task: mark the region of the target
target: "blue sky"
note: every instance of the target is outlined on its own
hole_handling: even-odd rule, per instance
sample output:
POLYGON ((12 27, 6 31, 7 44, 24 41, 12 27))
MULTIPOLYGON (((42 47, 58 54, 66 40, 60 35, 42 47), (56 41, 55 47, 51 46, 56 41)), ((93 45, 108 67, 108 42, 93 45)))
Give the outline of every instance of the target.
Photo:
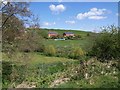
POLYGON ((99 29, 100 27, 114 24, 117 25, 118 23, 118 3, 116 2, 82 2, 31 2, 30 4, 30 8, 33 13, 39 17, 40 21, 41 28, 51 28, 66 29, 79 30, 92 31, 94 30, 99 31, 99 29))

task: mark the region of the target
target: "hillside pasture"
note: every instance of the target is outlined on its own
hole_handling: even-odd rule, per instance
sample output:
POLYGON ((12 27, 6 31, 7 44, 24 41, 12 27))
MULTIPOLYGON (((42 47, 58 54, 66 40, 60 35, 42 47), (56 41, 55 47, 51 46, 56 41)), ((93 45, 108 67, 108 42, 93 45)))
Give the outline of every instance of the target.
POLYGON ((92 33, 92 32, 80 30, 68 30, 56 29, 42 29, 40 30, 46 32, 46 33, 50 31, 55 32, 56 32, 60 35, 63 35, 64 32, 72 32, 76 35, 80 35, 84 37, 88 34, 86 33, 92 33))
POLYGON ((80 47, 85 50, 88 50, 90 48, 88 47, 92 45, 92 40, 91 42, 90 38, 84 38, 86 39, 76 40, 65 40, 59 41, 61 40, 56 41, 53 39, 46 39, 44 42, 45 47, 47 45, 53 45, 57 48, 62 47, 80 47))
POLYGON ((81 39, 80 37, 77 41, 77 39, 71 40, 70 39, 64 40, 59 40, 49 39, 45 39, 43 43, 44 43, 45 46, 50 45, 52 45, 56 47, 56 48, 67 47, 80 47, 85 50, 88 50, 91 45, 92 47, 92 44, 94 40, 97 35, 97 34, 90 32, 82 31, 70 30, 66 30, 52 29, 42 29, 39 31, 43 33, 39 33, 40 35, 44 34, 44 36, 47 35, 48 32, 50 31, 57 32, 60 36, 64 38, 63 35, 64 32, 73 32, 75 36, 78 35, 80 35, 81 39))

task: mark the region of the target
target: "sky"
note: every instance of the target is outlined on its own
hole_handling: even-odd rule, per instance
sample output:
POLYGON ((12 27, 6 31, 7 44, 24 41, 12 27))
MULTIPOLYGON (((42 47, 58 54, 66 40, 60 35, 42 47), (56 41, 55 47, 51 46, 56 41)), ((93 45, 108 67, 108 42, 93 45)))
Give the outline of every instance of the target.
POLYGON ((118 25, 118 3, 116 2, 31 2, 30 5, 30 9, 33 13, 34 14, 40 19, 39 23, 41 28, 60 29, 78 30, 91 31, 95 31, 93 30, 100 31, 100 27, 106 26, 109 25, 118 25))

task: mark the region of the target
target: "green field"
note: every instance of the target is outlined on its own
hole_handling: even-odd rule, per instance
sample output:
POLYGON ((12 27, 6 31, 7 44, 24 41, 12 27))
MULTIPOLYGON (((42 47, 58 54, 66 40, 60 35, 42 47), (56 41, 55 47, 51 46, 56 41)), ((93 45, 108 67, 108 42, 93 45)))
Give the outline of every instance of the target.
POLYGON ((65 30, 53 29, 47 30, 49 29, 41 29, 42 32, 48 33, 48 31, 53 31, 58 32, 59 35, 61 35, 65 32, 72 32, 76 35, 80 35, 82 37, 78 40, 68 40, 58 41, 60 40, 56 41, 53 39, 45 39, 44 41, 44 45, 47 45, 45 46, 49 45, 53 45, 57 48, 62 47, 80 47, 84 49, 84 50, 88 50, 90 47, 91 46, 92 46, 94 40, 97 34, 90 32, 83 31, 69 30, 65 30), (89 36, 86 35, 89 34, 89 36))
POLYGON ((84 39, 80 40, 69 40, 61 41, 49 40, 45 40, 44 44, 47 45, 53 45, 57 48, 58 47, 80 47, 84 49, 85 51, 87 49, 88 51, 89 46, 93 44, 92 43, 91 40, 87 39, 84 39))
POLYGON ((61 35, 63 35, 64 32, 72 32, 76 35, 86 36, 88 34, 86 33, 91 33, 92 35, 92 32, 80 30, 79 31, 75 30, 68 30, 56 29, 41 29, 41 30, 46 32, 51 31, 53 31, 54 33, 54 31, 61 35))

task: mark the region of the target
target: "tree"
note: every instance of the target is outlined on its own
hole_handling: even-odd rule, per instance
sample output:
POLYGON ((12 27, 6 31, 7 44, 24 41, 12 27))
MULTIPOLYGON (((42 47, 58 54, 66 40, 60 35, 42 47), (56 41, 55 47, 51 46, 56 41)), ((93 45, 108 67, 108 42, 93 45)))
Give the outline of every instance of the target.
POLYGON ((42 43, 43 39, 40 35, 39 35, 37 31, 39 30, 33 30, 35 29, 31 30, 27 30, 27 31, 22 38, 22 40, 20 40, 19 47, 20 52, 21 51, 28 52, 32 51, 41 52, 43 51, 43 43, 42 45, 43 41, 42 43))
MULTIPOLYGON (((20 20, 15 16, 11 16, 7 21, 5 25, 4 26, 3 31, 2 29, 3 40, 14 41, 14 40, 16 36, 17 38, 22 31, 23 29, 24 31, 24 24, 22 20, 20 20)), ((8 15, 3 14, 2 17, 3 23, 4 21, 8 15)))
MULTIPOLYGON (((9 50, 12 54, 12 51, 15 51, 12 49, 16 49, 14 48, 18 46, 17 44, 20 38, 23 36, 24 32, 24 25, 22 24, 24 24, 22 20, 19 20, 16 16, 12 16, 7 20, 6 24, 5 24, 3 29, 2 30, 2 43, 3 49, 2 47, 3 51, 8 52, 9 50)), ((8 15, 3 15, 2 18, 3 22, 7 16, 8 15)))
POLYGON ((103 30, 98 37, 95 42, 93 46, 91 51, 91 55, 95 56, 100 59, 103 60, 117 59, 120 58, 120 46, 119 41, 120 43, 119 38, 119 29, 113 25, 112 26, 104 27, 103 30))
POLYGON ((14 52, 16 50, 20 50, 20 51, 22 50, 20 49, 25 50, 25 48, 33 51, 35 50, 40 51, 42 46, 40 42, 40 39, 42 42, 41 38, 42 39, 38 34, 36 34, 38 30, 35 30, 35 28, 40 28, 39 22, 39 18, 32 14, 30 10, 29 9, 29 3, 23 2, 5 2, 7 3, 2 2, 2 6, 0 14, 1 12, 2 16, 2 33, 3 39, 2 37, 3 44, 2 42, 3 47, 3 51, 5 51, 9 53, 14 52), (28 31, 25 27, 26 24, 30 26, 32 26, 32 29, 34 30, 28 31), (28 45, 29 44, 31 45, 28 45), (22 48, 21 47, 22 45, 22 48))
POLYGON ((7 52, 10 51, 10 54, 13 50, 15 46, 16 48, 16 43, 18 42, 18 38, 21 37, 22 37, 22 35, 24 32, 24 19, 20 17, 29 17, 31 13, 29 9, 28 8, 29 4, 24 2, 4 2, 4 0, 1 4, 1 8, 0 13, 2 16, 2 38, 3 52, 4 50, 6 51, 7 49, 7 52))
POLYGON ((31 19, 32 17, 32 19, 31 23, 27 23, 30 25, 30 28, 39 29, 40 27, 39 20, 38 16, 32 15, 31 19))
POLYGON ((4 14, 2 15, 7 15, 7 16, 3 22, 2 23, 2 27, 3 29, 5 25, 9 18, 13 16, 18 16, 18 17, 22 16, 25 17, 29 17, 31 14, 30 10, 28 8, 29 4, 25 2, 6 2, 5 4, 3 0, 1 7, 2 6, 0 11, 2 11, 0 13, 4 14))
MULTIPOLYGON (((29 9, 29 3, 23 2, 2 2, 0 13, 2 16, 2 27, 1 25, 2 29, 2 46, 3 46, 2 50, 5 52, 10 54, 10 58, 13 51, 14 52, 15 50, 19 50, 20 49, 20 45, 23 41, 24 43, 22 43, 26 46, 27 44, 24 42, 28 42, 25 40, 27 38, 22 38, 26 35, 29 35, 25 37, 27 37, 31 37, 31 35, 30 34, 26 34, 27 30, 26 32, 25 27, 26 22, 30 22, 27 20, 29 20, 33 21, 31 20, 34 18, 30 19, 31 15, 32 17, 33 15, 29 9)), ((29 38, 30 40, 27 40, 30 42, 32 41, 29 41, 32 39, 30 38, 29 38)), ((34 22, 33 24, 35 24, 34 22)))

